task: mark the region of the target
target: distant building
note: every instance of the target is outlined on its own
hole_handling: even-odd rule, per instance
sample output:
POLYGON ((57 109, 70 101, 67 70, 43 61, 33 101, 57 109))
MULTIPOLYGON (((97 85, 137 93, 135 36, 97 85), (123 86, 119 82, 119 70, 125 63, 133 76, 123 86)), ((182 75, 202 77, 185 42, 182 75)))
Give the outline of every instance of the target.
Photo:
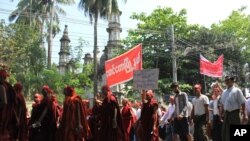
POLYGON ((122 30, 120 22, 120 18, 121 12, 120 12, 116 14, 114 14, 112 15, 110 20, 109 21, 108 28, 106 29, 109 34, 109 38, 107 46, 105 47, 107 58, 108 59, 110 59, 116 56, 113 55, 116 55, 117 51, 123 47, 122 44, 120 37, 120 32, 121 34, 122 30))
POLYGON ((93 62, 93 58, 90 53, 86 53, 83 59, 84 61, 84 65, 92 64, 93 62))
POLYGON ((62 38, 60 40, 61 43, 59 55, 59 64, 58 69, 60 74, 64 74, 68 71, 74 72, 74 60, 73 60, 69 58, 70 54, 70 45, 69 47, 70 40, 68 36, 68 28, 66 24, 65 27, 62 38))
MULTIPOLYGON (((105 61, 106 61, 112 58, 116 57, 116 54, 117 56, 119 50, 123 48, 120 36, 120 34, 122 31, 121 25, 120 22, 120 18, 121 12, 115 14, 113 14, 109 20, 108 28, 106 29, 109 35, 109 39, 102 55, 100 59, 100 65, 98 70, 100 81, 101 82, 100 85, 105 85, 106 81, 105 74, 105 61)), ((124 87, 124 85, 119 85, 111 88, 113 92, 115 92, 118 96, 120 100, 121 94, 121 89, 125 88, 124 87)))
POLYGON ((114 14, 113 14, 109 20, 108 28, 105 30, 107 31, 109 35, 109 39, 106 46, 100 59, 99 74, 99 75, 103 75, 105 72, 105 67, 104 69, 105 61, 110 59, 114 57, 117 53, 117 51, 123 47, 122 44, 120 37, 120 32, 121 34, 122 30, 120 22, 120 18, 121 12, 118 13, 114 14))

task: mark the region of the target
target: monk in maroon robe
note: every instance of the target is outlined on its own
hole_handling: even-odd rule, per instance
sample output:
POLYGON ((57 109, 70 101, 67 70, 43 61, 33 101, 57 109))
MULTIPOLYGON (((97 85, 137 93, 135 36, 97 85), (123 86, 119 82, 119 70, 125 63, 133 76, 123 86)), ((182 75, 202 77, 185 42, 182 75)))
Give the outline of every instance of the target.
POLYGON ((123 126, 125 133, 125 141, 129 141, 130 139, 130 133, 134 120, 133 113, 131 112, 133 112, 131 107, 128 102, 128 99, 124 98, 122 101, 123 107, 121 113, 123 126))
POLYGON ((158 107, 157 101, 153 98, 154 96, 152 90, 148 90, 146 93, 145 90, 142 94, 142 100, 143 104, 142 108, 140 121, 141 123, 141 141, 159 141, 158 132, 158 126, 159 124, 157 111, 158 107))
POLYGON ((121 116, 119 106, 117 100, 117 99, 112 93, 109 87, 107 86, 103 86, 102 89, 102 93, 104 96, 105 97, 102 104, 101 119, 100 135, 101 139, 100 141, 124 141, 125 139, 121 116))
POLYGON ((62 106, 59 104, 57 99, 56 94, 52 94, 52 99, 53 107, 54 109, 52 110, 56 113, 54 113, 54 117, 56 117, 57 128, 58 126, 59 128, 59 123, 61 119, 63 110, 62 106))
POLYGON ((43 96, 41 94, 37 93, 36 94, 35 92, 34 97, 32 104, 32 108, 35 107, 40 104, 43 99, 43 96))
POLYGON ((56 141, 83 141, 87 139, 90 134, 90 130, 88 126, 86 116, 86 111, 84 110, 84 106, 81 97, 76 94, 73 87, 68 86, 64 88, 64 92, 65 98, 64 102, 62 119, 57 133, 56 141))
POLYGON ((56 123, 55 110, 51 96, 52 95, 52 91, 46 84, 44 87, 43 85, 42 92, 43 98, 40 104, 37 105, 33 107, 29 124, 30 130, 29 137, 29 141, 54 141, 55 139, 55 135, 57 127, 56 123))
POLYGON ((9 75, 5 69, 1 70, 0 71, 0 84, 1 88, 0 111, 0 141, 14 141, 17 139, 17 135, 18 131, 17 132, 18 124, 18 120, 15 109, 17 105, 17 98, 16 93, 14 89, 11 84, 9 84, 6 80, 9 75))
POLYGON ((19 123, 18 121, 18 135, 17 137, 18 141, 27 141, 28 133, 28 126, 27 111, 26 104, 23 96, 22 91, 23 88, 21 83, 16 83, 14 86, 14 88, 16 92, 17 96, 17 100, 18 106, 16 107, 16 111, 19 123))
POLYGON ((100 125, 101 121, 100 117, 101 115, 101 111, 102 101, 97 98, 95 98, 95 102, 93 107, 91 111, 92 111, 89 117, 88 121, 91 132, 92 138, 89 140, 98 141, 100 140, 100 129, 101 123, 100 125))

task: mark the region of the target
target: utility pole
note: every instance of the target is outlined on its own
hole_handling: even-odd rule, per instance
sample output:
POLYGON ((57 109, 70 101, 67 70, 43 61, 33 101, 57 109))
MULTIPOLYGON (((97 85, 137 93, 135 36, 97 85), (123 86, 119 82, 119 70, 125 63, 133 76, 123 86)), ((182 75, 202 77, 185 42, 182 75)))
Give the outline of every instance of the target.
POLYGON ((32 0, 30 0, 30 9, 29 13, 30 11, 29 16, 30 24, 30 28, 32 24, 31 25, 32 21, 32 16, 31 18, 32 14, 32 0))
POLYGON ((53 39, 52 35, 53 33, 52 34, 53 28, 53 24, 54 10, 54 0, 50 0, 50 24, 49 33, 48 48, 48 57, 47 68, 50 69, 51 67, 52 50, 52 49, 53 43, 52 45, 53 39))
POLYGON ((175 26, 171 25, 170 33, 171 37, 171 44, 172 54, 171 52, 172 56, 172 68, 173 78, 173 82, 177 82, 177 70, 176 55, 176 48, 174 34, 174 27, 175 26))

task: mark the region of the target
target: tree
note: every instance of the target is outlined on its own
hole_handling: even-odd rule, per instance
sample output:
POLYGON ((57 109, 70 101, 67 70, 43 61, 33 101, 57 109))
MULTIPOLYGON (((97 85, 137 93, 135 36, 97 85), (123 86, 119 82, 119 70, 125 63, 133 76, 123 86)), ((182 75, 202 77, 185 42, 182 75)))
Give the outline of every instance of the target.
MULTIPOLYGON (((44 28, 45 26, 48 32, 46 33, 51 33, 51 34, 45 36, 48 36, 48 68, 52 67, 51 66, 52 42, 52 38, 54 38, 56 34, 60 32, 59 25, 59 14, 61 14, 65 15, 66 13, 63 9, 59 7, 60 4, 64 4, 68 5, 74 3, 74 0, 24 0, 20 0, 17 6, 17 9, 12 12, 9 17, 10 22, 11 21, 15 21, 17 23, 21 23, 31 25, 35 27, 39 28, 42 34, 43 35, 44 28)), ((43 36, 42 37, 43 40, 43 36)))
POLYGON ((223 51, 223 53, 226 59, 225 60, 225 70, 229 73, 234 74, 237 78, 237 83, 242 86, 244 86, 245 82, 245 76, 242 69, 245 64, 250 62, 249 56, 250 54, 250 38, 249 34, 250 26, 250 15, 245 14, 246 7, 241 7, 240 9, 234 10, 231 13, 228 17, 217 24, 213 24, 211 27, 211 30, 224 35, 222 39, 220 39, 224 41, 224 44, 217 45, 223 49, 216 50, 217 53, 223 51))
POLYGON ((168 30, 170 25, 174 24, 175 28, 177 42, 175 43, 179 46, 183 45, 182 44, 181 39, 183 38, 185 39, 190 33, 189 29, 196 30, 197 26, 189 25, 187 24, 186 15, 186 9, 179 10, 181 11, 175 13, 171 8, 161 8, 159 7, 153 11, 149 16, 144 13, 139 14, 133 13, 131 17, 133 19, 139 21, 137 29, 129 31, 129 35, 124 42, 127 46, 132 47, 139 43, 143 43, 143 68, 160 68, 160 79, 165 77, 171 78, 172 71, 172 64, 167 60, 171 60, 170 36, 168 30))
MULTIPOLYGON (((137 29, 129 31, 129 36, 123 41, 129 48, 139 43, 143 43, 143 68, 160 68, 159 80, 160 78, 162 92, 166 92, 167 83, 171 82, 172 78, 172 64, 170 60, 172 59, 171 55, 177 56, 178 76, 180 83, 186 83, 192 85, 195 83, 201 83, 204 85, 209 86, 208 84, 216 80, 211 78, 204 80, 204 76, 199 74, 199 54, 202 54, 211 61, 215 61, 219 55, 224 54, 225 62, 224 66, 226 71, 230 71, 230 64, 238 64, 243 65, 247 58, 243 55, 248 49, 249 44, 247 44, 248 39, 248 35, 246 31, 249 31, 249 15, 244 14, 239 11, 233 12, 228 18, 217 25, 215 23, 210 29, 199 25, 193 25, 187 24, 186 15, 186 11, 184 8, 178 12, 174 12, 171 8, 162 8, 158 7, 151 14, 147 15, 144 13, 133 13, 131 18, 138 21, 137 29), (173 24, 174 26, 176 50, 172 55, 170 45, 170 37, 168 27, 173 24), (191 49, 184 54, 187 48, 191 49), (238 27, 242 27, 239 30, 238 27)), ((239 67, 233 70, 240 72, 239 67)))
POLYGON ((35 28, 33 28, 28 25, 18 23, 6 25, 3 21, 0 24, 0 30, 3 32, 0 32, 0 38, 1 42, 0 47, 0 60, 6 64, 11 68, 11 75, 14 76, 15 80, 18 81, 22 82, 24 86, 25 94, 30 94, 29 91, 31 87, 31 82, 30 84, 31 76, 39 76, 40 73, 43 69, 45 65, 45 61, 44 50, 42 50, 39 46, 40 42, 41 44, 41 38, 40 40, 41 35, 39 31, 35 28))
POLYGON ((94 20, 94 59, 94 95, 97 94, 98 90, 98 78, 97 53, 97 46, 98 48, 97 41, 97 28, 98 18, 107 19, 111 16, 112 13, 116 13, 120 12, 118 7, 118 3, 117 0, 107 0, 109 1, 103 0, 80 0, 79 4, 79 8, 83 10, 85 14, 85 16, 89 16, 91 24, 94 20))

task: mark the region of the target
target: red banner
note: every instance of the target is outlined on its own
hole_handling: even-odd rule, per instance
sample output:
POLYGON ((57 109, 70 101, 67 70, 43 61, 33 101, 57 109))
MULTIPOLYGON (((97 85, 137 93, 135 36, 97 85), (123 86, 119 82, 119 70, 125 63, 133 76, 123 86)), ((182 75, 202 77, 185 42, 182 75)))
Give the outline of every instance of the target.
POLYGON ((141 70, 142 68, 142 45, 140 44, 123 54, 107 61, 105 63, 106 81, 107 85, 111 87, 128 81, 132 79, 134 70, 141 70))
POLYGON ((213 63, 211 62, 201 55, 200 56, 200 74, 206 75, 212 77, 222 77, 223 75, 223 62, 224 58, 223 55, 219 56, 219 58, 213 63))

